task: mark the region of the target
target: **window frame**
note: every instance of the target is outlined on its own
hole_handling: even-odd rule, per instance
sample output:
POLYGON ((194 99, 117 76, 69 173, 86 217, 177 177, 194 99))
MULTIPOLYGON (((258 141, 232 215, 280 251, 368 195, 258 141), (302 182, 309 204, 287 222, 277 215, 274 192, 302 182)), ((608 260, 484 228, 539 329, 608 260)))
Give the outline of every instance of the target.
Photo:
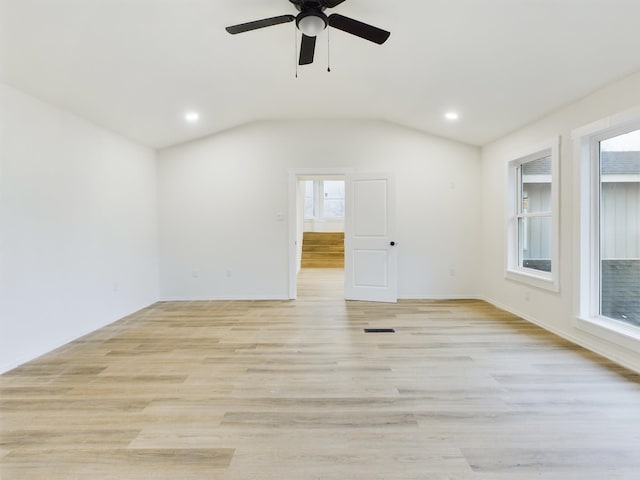
POLYGON ((579 184, 576 192, 580 209, 578 219, 578 251, 579 279, 577 289, 578 306, 576 316, 577 328, 591 334, 634 350, 638 351, 637 340, 640 340, 640 328, 623 321, 601 315, 601 245, 600 230, 601 186, 600 163, 600 142, 640 129, 640 107, 612 116, 573 131, 575 165, 578 173, 579 184))
POLYGON ((526 154, 517 156, 508 162, 508 173, 507 229, 505 272, 505 278, 531 286, 555 292, 560 292, 559 257, 560 236, 559 225, 559 175, 560 153, 560 137, 554 137, 531 149, 526 154), (551 273, 527 267, 520 266, 519 258, 520 248, 519 218, 542 218, 550 218, 551 266, 551 273), (525 213, 521 212, 522 202, 522 166, 527 163, 547 157, 551 158, 551 188, 550 211, 540 212, 525 213))

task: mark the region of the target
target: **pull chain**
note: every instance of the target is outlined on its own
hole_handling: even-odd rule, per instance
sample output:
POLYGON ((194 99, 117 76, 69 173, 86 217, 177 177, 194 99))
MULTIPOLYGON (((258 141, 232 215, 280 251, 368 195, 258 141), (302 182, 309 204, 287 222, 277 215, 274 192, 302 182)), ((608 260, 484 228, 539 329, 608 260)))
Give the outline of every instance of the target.
POLYGON ((295 74, 295 78, 298 78, 298 52, 297 31, 297 27, 294 21, 294 46, 295 46, 294 50, 294 54, 295 74))
POLYGON ((328 65, 327 72, 331 72, 330 63, 330 27, 327 27, 327 38, 328 42, 327 55, 327 60, 328 65))

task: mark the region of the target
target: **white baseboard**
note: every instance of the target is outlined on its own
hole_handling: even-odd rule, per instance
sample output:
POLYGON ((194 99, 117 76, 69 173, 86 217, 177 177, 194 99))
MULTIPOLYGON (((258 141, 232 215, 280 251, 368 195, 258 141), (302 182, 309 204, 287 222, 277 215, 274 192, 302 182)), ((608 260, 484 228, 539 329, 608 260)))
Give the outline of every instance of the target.
POLYGON ((236 296, 196 297, 166 297, 159 300, 161 302, 178 302, 201 301, 209 301, 213 302, 220 301, 271 301, 291 300, 287 296, 271 295, 240 295, 236 296))
POLYGON ((91 327, 87 329, 79 330, 74 333, 58 339, 41 349, 31 351, 30 353, 23 355, 19 358, 11 361, 0 366, 0 375, 16 368, 26 363, 34 360, 42 356, 52 352, 70 343, 131 315, 139 312, 157 303, 154 301, 148 305, 137 308, 116 318, 91 327))
POLYGON ((404 295, 398 296, 398 300, 485 300, 479 295, 472 295, 450 294, 430 294, 426 295, 422 294, 410 294, 408 295, 404 295))
MULTIPOLYGON (((598 345, 583 338, 579 338, 563 331, 561 331, 531 316, 518 311, 513 308, 495 300, 485 296, 479 296, 479 299, 487 302, 494 306, 526 320, 570 342, 582 347, 635 372, 640 373, 640 362, 604 350, 598 345)), ((611 345, 617 348, 624 348, 621 345, 611 345)), ((634 352, 625 348, 625 351, 628 351, 633 356, 634 352)))

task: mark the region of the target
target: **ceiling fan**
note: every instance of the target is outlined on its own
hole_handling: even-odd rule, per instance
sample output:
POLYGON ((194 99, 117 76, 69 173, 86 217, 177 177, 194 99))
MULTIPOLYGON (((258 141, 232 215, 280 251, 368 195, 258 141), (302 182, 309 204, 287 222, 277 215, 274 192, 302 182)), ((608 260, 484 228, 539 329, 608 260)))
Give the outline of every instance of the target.
POLYGON ((302 33, 302 38, 300 50, 299 65, 305 65, 313 63, 317 35, 329 26, 333 27, 377 44, 382 44, 390 37, 390 32, 381 29, 336 13, 327 16, 324 12, 327 8, 334 8, 346 0, 289 0, 300 13, 296 16, 292 15, 282 15, 227 27, 226 30, 231 34, 236 34, 284 23, 295 21, 297 27, 302 33))

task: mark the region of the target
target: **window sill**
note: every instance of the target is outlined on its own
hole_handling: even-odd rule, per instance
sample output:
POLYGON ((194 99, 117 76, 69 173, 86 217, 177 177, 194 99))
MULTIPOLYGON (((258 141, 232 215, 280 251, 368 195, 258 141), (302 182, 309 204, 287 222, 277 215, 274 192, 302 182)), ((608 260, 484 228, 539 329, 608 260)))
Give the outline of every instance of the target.
POLYGON ((640 353, 640 328, 618 321, 604 317, 583 318, 577 317, 577 328, 582 331, 615 344, 622 346, 632 351, 640 353))
POLYGON ((534 287, 558 293, 560 290, 558 282, 553 278, 552 274, 548 274, 544 272, 537 273, 533 270, 529 269, 522 269, 516 270, 510 269, 505 271, 505 279, 527 284, 534 287))
POLYGON ((306 217, 305 216, 304 221, 314 221, 319 223, 328 222, 333 222, 344 221, 344 217, 312 217, 308 218, 306 217))

